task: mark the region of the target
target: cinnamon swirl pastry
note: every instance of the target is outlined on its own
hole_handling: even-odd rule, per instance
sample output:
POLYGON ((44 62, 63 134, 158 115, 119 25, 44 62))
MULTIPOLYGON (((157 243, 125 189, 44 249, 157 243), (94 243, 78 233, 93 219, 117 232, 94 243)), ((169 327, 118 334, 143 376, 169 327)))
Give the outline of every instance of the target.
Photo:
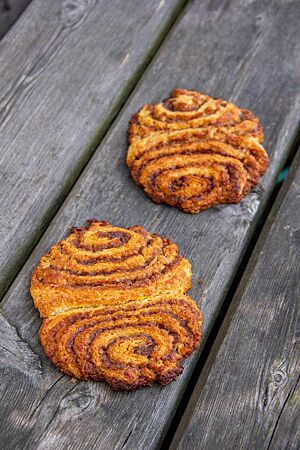
POLYGON ((44 320, 43 324, 40 330, 40 339, 45 352, 51 361, 62 371, 70 376, 85 380, 91 379, 98 380, 106 380, 113 389, 131 390, 149 385, 156 381, 164 385, 174 380, 183 370, 180 364, 181 360, 189 355, 199 346, 202 317, 194 301, 185 295, 177 296, 167 294, 137 301, 104 307, 80 309, 72 310, 44 320))
POLYGON ((177 245, 165 238, 151 234, 140 226, 126 228, 115 227, 106 222, 93 219, 84 228, 73 228, 69 236, 52 247, 49 253, 43 256, 32 276, 31 293, 37 308, 44 319, 40 331, 40 340, 47 357, 64 373, 80 379, 106 380, 113 389, 131 390, 157 382, 164 384, 171 382, 182 372, 181 361, 192 353, 199 345, 202 322, 201 314, 195 302, 184 293, 191 287, 191 264, 179 254, 177 245))
POLYGON ((113 226, 106 222, 94 219, 89 222, 87 227, 79 228, 73 228, 69 236, 52 247, 49 253, 43 256, 32 277, 31 292, 34 302, 42 317, 47 317, 74 308, 87 306, 110 305, 121 302, 126 302, 164 293, 181 294, 187 291, 191 286, 191 264, 179 254, 177 245, 167 239, 156 235, 152 235, 139 225, 127 229, 113 226))
POLYGON ((263 133, 260 122, 250 111, 239 108, 232 103, 210 97, 199 92, 179 89, 174 89, 171 98, 154 105, 146 105, 131 119, 129 129, 129 147, 127 155, 127 163, 134 181, 143 187, 148 196, 158 203, 164 203, 178 207, 186 212, 197 213, 218 204, 239 202, 256 185, 268 166, 268 156, 262 145, 263 133))

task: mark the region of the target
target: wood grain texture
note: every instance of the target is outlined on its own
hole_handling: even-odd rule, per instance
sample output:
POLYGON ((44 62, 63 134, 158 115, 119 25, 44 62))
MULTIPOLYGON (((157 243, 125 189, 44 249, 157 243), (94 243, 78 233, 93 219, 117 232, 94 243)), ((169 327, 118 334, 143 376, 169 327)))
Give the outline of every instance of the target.
POLYGON ((177 242, 183 255, 189 258, 193 266, 193 288, 189 293, 200 305, 204 318, 204 341, 209 332, 233 278, 251 235, 274 186, 298 128, 295 118, 300 105, 299 80, 296 73, 300 65, 298 13, 298 2, 279 3, 261 2, 212 2, 207 0, 191 3, 166 40, 128 102, 104 139, 9 291, 6 295, 2 310, 5 326, 11 328, 32 353, 30 361, 37 359, 35 372, 32 367, 27 374, 18 369, 18 357, 14 367, 4 368, 2 378, 2 410, 4 419, 0 435, 8 448, 31 448, 50 449, 55 444, 56 449, 72 448, 77 449, 153 449, 158 447, 168 427, 197 359, 197 354, 185 364, 185 371, 179 380, 164 388, 155 387, 127 394, 112 392, 104 383, 74 382, 57 371, 43 355, 38 340, 37 333, 40 323, 28 291, 30 276, 41 255, 60 238, 68 233, 68 226, 84 224, 85 218, 98 217, 123 226, 140 224, 177 242), (145 103, 167 97, 174 86, 201 89, 213 95, 235 100, 240 106, 252 109, 262 120, 266 133, 265 145, 271 157, 270 167, 258 188, 238 205, 221 206, 194 216, 182 213, 173 208, 153 204, 131 180, 125 162, 127 146, 126 133, 129 117, 145 103), (39 374, 39 363, 43 373, 39 374))
POLYGON ((228 313, 222 326, 214 349, 214 364, 209 359, 199 380, 170 448, 177 449, 198 449, 200 441, 202 449, 229 449, 233 448, 254 449, 300 449, 300 433, 299 429, 300 411, 299 381, 300 367, 300 343, 299 334, 300 312, 299 308, 300 288, 299 282, 300 274, 299 250, 300 246, 300 152, 284 188, 276 202, 228 313))
POLYGON ((153 0, 138 8, 139 2, 135 0, 124 1, 86 0, 33 0, 20 19, 0 43, 0 137, 1 145, 0 168, 0 295, 3 294, 81 171, 140 75, 150 57, 183 4, 185 0, 153 0))
POLYGON ((31 0, 0 0, 0 40, 18 18, 29 4, 31 0))

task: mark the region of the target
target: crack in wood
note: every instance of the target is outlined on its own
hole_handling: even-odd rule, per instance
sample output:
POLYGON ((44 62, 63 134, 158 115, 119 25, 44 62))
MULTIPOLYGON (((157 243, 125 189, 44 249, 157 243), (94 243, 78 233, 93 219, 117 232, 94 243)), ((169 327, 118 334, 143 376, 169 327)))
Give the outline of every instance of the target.
POLYGON ((123 443, 121 448, 123 449, 126 445, 133 431, 132 429, 127 436, 124 442, 123 443))
POLYGON ((65 375, 61 375, 54 383, 52 383, 48 390, 47 390, 33 410, 29 417, 28 418, 28 423, 32 419, 35 414, 38 414, 38 410, 43 403, 45 399, 49 396, 55 386, 59 383, 62 378, 65 378, 65 375))
POLYGON ((269 450, 271 447, 273 439, 279 423, 282 415, 289 400, 295 391, 298 383, 300 379, 300 376, 299 376, 295 385, 291 387, 281 408, 278 414, 278 417, 275 423, 268 445, 267 450, 269 450))
POLYGON ((0 354, 0 367, 5 368, 10 367, 32 376, 42 375, 42 369, 40 360, 30 347, 28 343, 21 338, 16 327, 12 326, 5 318, 3 314, 0 313, 0 341, 6 344, 0 344, 3 350, 0 354))

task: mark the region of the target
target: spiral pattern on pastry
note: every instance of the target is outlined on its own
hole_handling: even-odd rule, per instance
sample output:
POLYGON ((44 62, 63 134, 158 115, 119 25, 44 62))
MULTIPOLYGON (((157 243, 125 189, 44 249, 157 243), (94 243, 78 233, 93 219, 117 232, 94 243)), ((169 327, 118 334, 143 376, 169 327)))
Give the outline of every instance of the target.
POLYGON ((147 104, 131 119, 129 129, 129 147, 127 155, 127 163, 134 181, 143 187, 146 193, 157 203, 164 203, 178 207, 186 212, 197 213, 218 204, 239 202, 256 185, 268 166, 268 156, 262 145, 263 133, 260 122, 250 111, 239 108, 232 103, 210 97, 199 92, 175 89, 171 98, 154 105, 147 104))
POLYGON ((102 305, 131 301, 163 293, 183 294, 191 287, 191 264, 179 254, 177 245, 165 238, 156 235, 152 235, 139 225, 127 229, 113 226, 107 222, 95 220, 89 221, 88 227, 80 228, 73 228, 71 234, 65 239, 60 241, 51 248, 50 252, 43 256, 32 277, 31 294, 42 317, 46 317, 73 308, 102 305))
POLYGON ((164 385, 174 380, 183 370, 180 364, 181 360, 190 355, 199 345, 201 332, 202 318, 195 302, 185 295, 175 296, 168 294, 133 302, 105 307, 72 310, 44 320, 43 324, 40 330, 40 339, 45 352, 51 361, 62 371, 70 376, 85 380, 91 379, 98 380, 105 380, 115 389, 130 390, 149 385, 156 381, 164 385))

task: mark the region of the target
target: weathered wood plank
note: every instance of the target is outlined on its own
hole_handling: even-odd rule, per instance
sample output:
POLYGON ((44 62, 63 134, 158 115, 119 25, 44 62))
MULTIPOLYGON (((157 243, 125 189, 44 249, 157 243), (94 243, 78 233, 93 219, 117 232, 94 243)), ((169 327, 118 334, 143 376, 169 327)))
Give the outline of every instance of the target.
MULTIPOLYGON (((236 271, 256 223, 260 217, 297 131, 296 115, 300 105, 300 92, 297 70, 300 66, 298 11, 298 2, 274 4, 267 2, 212 2, 207 0, 191 3, 166 40, 127 104, 105 137, 73 189, 6 296, 3 306, 3 319, 12 336, 26 344, 26 360, 30 360, 30 370, 24 372, 24 363, 18 358, 9 357, 9 369, 4 364, 2 410, 4 419, 0 436, 5 440, 8 449, 18 447, 47 449, 53 447, 60 449, 70 446, 74 448, 132 449, 157 448, 168 427, 173 414, 197 359, 197 354, 185 364, 185 372, 179 380, 164 388, 155 387, 131 393, 112 392, 104 383, 74 382, 57 372, 45 358, 38 343, 37 332, 40 322, 31 300, 28 290, 30 275, 40 256, 56 241, 67 233, 68 226, 83 224, 86 218, 99 217, 124 226, 139 223, 178 242, 183 254, 192 261, 194 274, 191 296, 197 300, 204 314, 204 342, 209 332, 236 271), (271 157, 270 168, 257 189, 240 204, 215 208, 195 216, 186 214, 166 206, 153 204, 131 180, 124 162, 126 151, 126 133, 128 118, 144 103, 166 97, 174 86, 202 89, 214 95, 236 100, 240 105, 251 108, 261 117, 266 130, 266 145, 271 157), (41 366, 34 362, 36 356, 41 366)), ((13 343, 9 350, 19 345, 13 343)))
POLYGON ((300 400, 300 382, 298 377, 297 384, 291 389, 288 397, 286 403, 282 409, 276 426, 271 440, 271 444, 269 448, 281 450, 282 449, 293 449, 298 450, 300 443, 300 429, 299 425, 300 415, 300 408, 299 404, 300 400))
POLYGON ((276 202, 228 313, 222 326, 213 352, 215 361, 208 360, 203 374, 200 378, 170 448, 179 449, 199 449, 199 441, 203 449, 217 448, 270 449, 300 449, 300 401, 299 390, 300 356, 299 324, 300 272, 299 250, 300 246, 300 212, 299 208, 300 188, 300 151, 297 160, 287 181, 287 185, 276 202))
POLYGON ((0 0, 0 40, 18 18, 22 13, 30 2, 32 0, 0 0))
POLYGON ((140 75, 144 67, 184 3, 184 0, 156 0, 142 4, 136 0, 111 0, 53 0, 49 2, 42 0, 33 0, 20 19, 0 43, 0 140, 1 144, 0 167, 0 296, 7 288, 79 174, 140 75))

